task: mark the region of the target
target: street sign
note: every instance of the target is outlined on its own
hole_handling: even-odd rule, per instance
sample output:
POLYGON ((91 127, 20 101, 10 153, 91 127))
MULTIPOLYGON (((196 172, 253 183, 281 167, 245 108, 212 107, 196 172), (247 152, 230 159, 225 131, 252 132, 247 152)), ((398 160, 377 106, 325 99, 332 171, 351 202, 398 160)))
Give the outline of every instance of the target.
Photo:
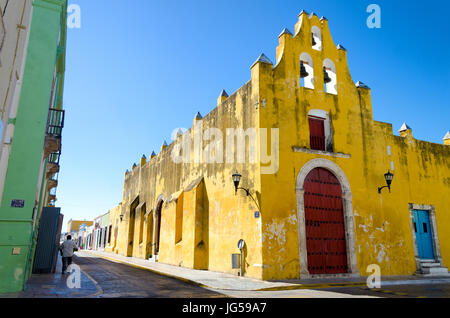
POLYGON ((16 208, 23 208, 24 206, 24 200, 12 200, 11 205, 11 207, 16 208))

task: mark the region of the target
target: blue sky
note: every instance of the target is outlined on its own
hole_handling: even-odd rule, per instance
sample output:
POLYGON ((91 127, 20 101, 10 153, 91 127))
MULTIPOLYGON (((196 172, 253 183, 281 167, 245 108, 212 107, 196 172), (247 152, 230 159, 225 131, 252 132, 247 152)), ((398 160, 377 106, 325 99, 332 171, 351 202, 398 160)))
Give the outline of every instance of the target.
POLYGON ((172 130, 178 127, 189 128, 197 111, 205 115, 214 108, 220 91, 224 88, 230 95, 250 79, 250 67, 260 53, 264 53, 274 62, 279 34, 285 26, 292 31, 302 9, 327 18, 335 44, 342 44, 348 51, 348 62, 353 79, 362 81, 371 87, 375 120, 393 123, 395 134, 405 120, 412 127, 416 138, 439 143, 450 128, 450 89, 450 50, 448 14, 450 7, 449 1, 419 1, 363 0, 265 1, 147 0, 68 0, 81 7, 82 24, 80 29, 69 29, 68 35, 65 92, 66 124, 63 135, 63 152, 58 193, 58 206, 62 207, 66 222, 70 219, 90 219, 106 212, 121 201, 124 174, 144 153, 148 157, 154 149, 157 153, 164 140, 170 143, 172 130), (366 6, 375 2, 382 8, 382 29, 368 29, 366 6))

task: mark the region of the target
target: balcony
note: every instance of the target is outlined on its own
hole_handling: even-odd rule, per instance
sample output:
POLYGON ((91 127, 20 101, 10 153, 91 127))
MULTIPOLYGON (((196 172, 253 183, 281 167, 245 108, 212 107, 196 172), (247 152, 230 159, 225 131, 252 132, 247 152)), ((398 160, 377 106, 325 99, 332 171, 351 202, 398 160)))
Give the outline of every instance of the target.
POLYGON ((56 152, 58 153, 51 153, 48 158, 46 173, 47 178, 49 178, 53 175, 59 172, 60 170, 59 159, 60 161, 61 152, 56 152))
POLYGON ((55 207, 55 206, 57 199, 56 195, 57 189, 56 187, 58 183, 57 178, 57 173, 53 178, 48 181, 48 192, 49 190, 48 199, 47 203, 48 202, 47 206, 50 207, 55 207))
POLYGON ((58 174, 55 174, 52 178, 48 180, 47 187, 49 191, 50 191, 58 186, 58 174))
POLYGON ((48 154, 56 153, 60 152, 61 148, 61 142, 62 130, 64 126, 65 111, 60 109, 50 108, 48 118, 46 131, 45 144, 45 153, 48 154))
POLYGON ((57 200, 56 195, 57 189, 55 188, 53 188, 49 190, 48 205, 50 207, 55 207, 55 204, 57 200))
POLYGON ((57 187, 58 185, 58 181, 53 179, 50 179, 48 182, 48 190, 50 190, 57 187))
POLYGON ((52 204, 55 205, 55 203, 57 200, 56 195, 49 195, 49 201, 50 203, 48 204, 52 204))

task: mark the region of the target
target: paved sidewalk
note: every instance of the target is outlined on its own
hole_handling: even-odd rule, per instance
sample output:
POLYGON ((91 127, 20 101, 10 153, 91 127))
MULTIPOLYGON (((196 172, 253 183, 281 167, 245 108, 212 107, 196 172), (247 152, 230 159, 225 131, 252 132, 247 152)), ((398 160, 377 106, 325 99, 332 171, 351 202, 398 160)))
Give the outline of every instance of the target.
MULTIPOLYGON (((197 270, 160 263, 132 257, 127 257, 109 252, 97 251, 82 251, 77 253, 81 256, 94 257, 100 257, 115 262, 126 264, 151 271, 158 274, 178 279, 201 287, 218 290, 251 291, 276 291, 302 289, 326 288, 341 287, 366 286, 366 277, 351 278, 309 279, 305 279, 281 281, 265 281, 244 277, 240 277, 229 274, 210 271, 197 270)), ((386 277, 382 277, 381 287, 399 285, 438 284, 450 284, 450 277, 435 277, 431 278, 416 276, 390 276, 386 277)))
POLYGON ((62 275, 62 260, 59 254, 58 256, 57 266, 55 274, 33 274, 26 284, 26 290, 20 293, 8 294, 0 295, 0 298, 79 298, 94 297, 98 295, 102 292, 95 281, 88 277, 85 273, 81 272, 80 283, 81 289, 74 288, 72 289, 68 287, 67 282, 70 274, 62 275))

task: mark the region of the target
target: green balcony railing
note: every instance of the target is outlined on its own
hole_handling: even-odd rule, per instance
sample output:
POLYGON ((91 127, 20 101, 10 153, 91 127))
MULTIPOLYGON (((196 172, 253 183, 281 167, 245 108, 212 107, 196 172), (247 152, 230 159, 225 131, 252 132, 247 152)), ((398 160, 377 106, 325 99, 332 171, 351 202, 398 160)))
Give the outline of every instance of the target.
POLYGON ((49 111, 48 119, 47 124, 47 135, 59 138, 61 138, 62 134, 62 130, 64 126, 65 112, 65 111, 60 109, 50 108, 49 111))

